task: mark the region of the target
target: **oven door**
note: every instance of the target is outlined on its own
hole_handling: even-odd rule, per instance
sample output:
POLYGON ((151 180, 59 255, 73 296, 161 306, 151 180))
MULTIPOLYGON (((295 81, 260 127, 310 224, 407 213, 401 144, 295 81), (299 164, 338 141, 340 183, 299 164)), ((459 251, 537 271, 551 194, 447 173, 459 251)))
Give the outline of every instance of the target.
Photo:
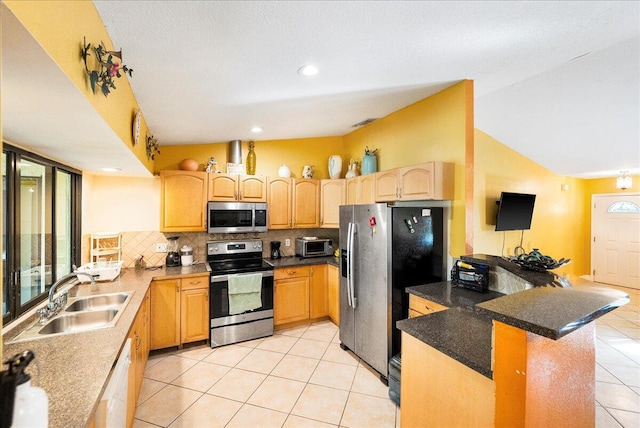
POLYGON ((261 294, 262 306, 254 310, 235 315, 229 315, 228 275, 212 275, 210 289, 210 315, 212 328, 228 325, 235 324, 267 318, 273 318, 273 307, 274 277, 273 270, 261 271, 262 277, 262 285, 261 294))

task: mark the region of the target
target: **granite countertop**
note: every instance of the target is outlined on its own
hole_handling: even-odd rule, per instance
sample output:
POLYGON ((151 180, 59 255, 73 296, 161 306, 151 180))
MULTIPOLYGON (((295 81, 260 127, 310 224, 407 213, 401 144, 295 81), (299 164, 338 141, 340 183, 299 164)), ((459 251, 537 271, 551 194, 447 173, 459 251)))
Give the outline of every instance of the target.
POLYGON ((487 377, 492 378, 491 360, 492 322, 491 318, 477 314, 475 310, 475 305, 504 296, 504 294, 493 291, 482 293, 453 285, 451 281, 446 281, 410 287, 406 289, 407 293, 444 305, 450 309, 397 322, 397 327, 402 331, 408 333, 432 347, 464 364, 487 377))
POLYGON ((480 303, 504 296, 505 294, 494 291, 490 291, 483 293, 460 287, 455 286, 448 280, 443 282, 431 283, 407 288, 406 291, 411 294, 424 298, 448 307, 462 307, 471 308, 480 303))
POLYGON ((492 338, 492 322, 488 317, 478 316, 473 309, 458 306, 450 309, 437 312, 427 315, 398 321, 397 326, 401 331, 405 332, 489 378, 492 378, 491 360, 492 338))
POLYGON ((20 342, 8 343, 36 319, 35 314, 3 334, 3 358, 6 359, 27 349, 33 350, 36 358, 28 367, 27 372, 31 374, 35 386, 41 387, 46 391, 49 401, 49 427, 85 427, 93 414, 109 379, 114 365, 124 345, 130 328, 152 280, 157 279, 169 279, 201 275, 207 272, 204 264, 187 267, 175 267, 150 270, 123 269, 120 274, 114 281, 81 284, 71 289, 70 298, 75 297, 121 292, 132 292, 130 300, 122 312, 116 324, 112 327, 77 333, 51 336, 20 342))
MULTIPOLYGON (((452 286, 451 281, 408 287, 407 292, 455 309, 442 311, 397 322, 398 328, 470 367, 487 377, 492 378, 490 365, 492 322, 496 320, 523 330, 556 340, 595 320, 605 314, 629 302, 628 294, 614 289, 603 287, 585 279, 571 276, 560 278, 561 282, 570 286, 564 287, 555 286, 559 278, 545 272, 551 279, 543 284, 544 276, 534 276, 540 272, 528 271, 521 277, 534 284, 533 288, 507 295, 491 291, 484 293, 452 286)), ((462 260, 481 262, 485 261, 496 262, 490 266, 502 266, 502 261, 525 271, 519 266, 494 256, 473 255, 462 260)), ((516 268, 510 272, 521 275, 516 268)))
POLYGON ((461 260, 474 263, 484 264, 493 267, 500 267, 514 274, 530 283, 534 286, 543 286, 548 284, 552 284, 555 278, 555 274, 551 272, 541 272, 527 269, 502 257, 492 255, 480 254, 464 255, 460 257, 461 260))
POLYGON ((289 257, 284 257, 280 259, 264 259, 265 261, 274 266, 274 268, 280 268, 300 266, 308 266, 315 265, 328 264, 339 267, 339 259, 333 256, 319 257, 304 258, 297 256, 291 256, 289 257))

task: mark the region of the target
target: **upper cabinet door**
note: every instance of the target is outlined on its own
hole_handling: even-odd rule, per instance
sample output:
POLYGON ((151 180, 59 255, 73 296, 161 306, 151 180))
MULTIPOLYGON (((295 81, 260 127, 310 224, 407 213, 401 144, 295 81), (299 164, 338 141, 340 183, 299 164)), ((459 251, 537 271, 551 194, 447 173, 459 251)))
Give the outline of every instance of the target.
POLYGON ((268 226, 268 229, 288 229, 292 228, 291 214, 292 210, 292 201, 291 178, 269 177, 267 181, 268 226))
POLYGON ((375 173, 375 202, 395 201, 399 199, 398 186, 397 170, 392 170, 375 173))
POLYGON ((267 198, 266 181, 265 177, 251 176, 241 175, 238 179, 238 186, 239 200, 250 202, 266 202, 267 198))
POLYGON ((319 206, 320 198, 320 185, 319 180, 313 179, 293 179, 293 206, 292 219, 294 228, 316 228, 320 226, 319 214, 320 210, 319 206))
POLYGON ((160 171, 161 183, 161 232, 179 232, 202 231, 206 230, 207 177, 207 172, 180 171, 160 171))
POLYGON ((208 200, 211 201, 225 202, 238 200, 238 175, 209 173, 209 179, 208 200))
POLYGON ((339 206, 345 204, 346 196, 346 192, 345 179, 323 179, 321 182, 321 195, 320 199, 321 203, 321 227, 332 228, 339 228, 339 206))
POLYGON ((448 200, 453 199, 454 165, 450 163, 438 162, 428 162, 419 165, 398 169, 398 177, 400 185, 399 192, 402 200, 448 200))

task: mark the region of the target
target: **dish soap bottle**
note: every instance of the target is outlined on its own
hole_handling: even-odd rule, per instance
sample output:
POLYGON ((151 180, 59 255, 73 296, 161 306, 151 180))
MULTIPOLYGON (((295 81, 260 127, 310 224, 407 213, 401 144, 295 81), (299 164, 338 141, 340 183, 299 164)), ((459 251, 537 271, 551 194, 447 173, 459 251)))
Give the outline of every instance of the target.
POLYGON ((3 418, 8 417, 11 410, 4 408, 11 403, 3 401, 7 398, 13 395, 13 412, 11 424, 12 428, 46 428, 48 425, 48 400, 46 392, 41 388, 31 386, 31 379, 30 375, 24 372, 29 363, 35 359, 35 355, 32 351, 28 350, 16 355, 7 361, 9 365, 8 371, 2 372, 2 396, 3 418))
POLYGON ((250 175, 255 175, 256 167, 256 155, 254 149, 254 142, 250 140, 249 145, 249 152, 247 156, 246 174, 250 175))

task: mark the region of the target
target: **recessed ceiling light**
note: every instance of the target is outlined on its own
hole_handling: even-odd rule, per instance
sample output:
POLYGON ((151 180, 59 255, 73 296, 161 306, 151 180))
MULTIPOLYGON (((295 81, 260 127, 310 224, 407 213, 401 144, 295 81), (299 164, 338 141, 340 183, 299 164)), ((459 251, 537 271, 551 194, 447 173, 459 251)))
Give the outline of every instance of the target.
POLYGON ((318 74, 319 70, 318 66, 312 64, 308 64, 301 67, 297 70, 297 73, 302 76, 309 77, 318 74))
POLYGON ((254 133, 259 133, 263 131, 263 128, 259 126, 255 126, 251 128, 250 131, 254 133))
POLYGON ((122 170, 120 168, 110 167, 105 167, 100 169, 105 172, 117 172, 122 170))

